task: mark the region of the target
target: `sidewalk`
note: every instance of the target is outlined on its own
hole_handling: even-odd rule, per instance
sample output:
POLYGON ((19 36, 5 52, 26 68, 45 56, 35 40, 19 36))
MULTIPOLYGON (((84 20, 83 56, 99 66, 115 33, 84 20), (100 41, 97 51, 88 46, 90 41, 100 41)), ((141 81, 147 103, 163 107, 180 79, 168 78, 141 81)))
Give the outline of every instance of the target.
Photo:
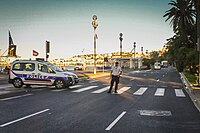
POLYGON ((200 113, 200 87, 193 87, 191 83, 190 85, 190 83, 187 79, 183 73, 180 73, 182 82, 183 82, 185 89, 189 95, 192 100, 194 104, 197 108, 199 111, 200 113))

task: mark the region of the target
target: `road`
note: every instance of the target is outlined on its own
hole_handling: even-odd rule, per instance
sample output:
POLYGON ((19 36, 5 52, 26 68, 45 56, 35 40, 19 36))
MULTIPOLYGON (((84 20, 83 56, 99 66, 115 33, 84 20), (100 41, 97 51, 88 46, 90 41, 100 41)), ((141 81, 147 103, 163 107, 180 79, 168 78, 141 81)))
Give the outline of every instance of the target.
POLYGON ((160 70, 135 71, 122 76, 119 87, 118 94, 108 94, 107 92, 109 84, 109 76, 99 77, 95 79, 91 79, 82 81, 76 85, 72 86, 68 89, 55 89, 51 87, 35 87, 31 89, 24 89, 24 91, 17 92, 4 95, 0 95, 0 132, 3 133, 102 133, 106 132, 117 133, 189 133, 200 133, 200 114, 183 88, 179 73, 174 68, 170 67, 168 68, 163 68, 160 70))

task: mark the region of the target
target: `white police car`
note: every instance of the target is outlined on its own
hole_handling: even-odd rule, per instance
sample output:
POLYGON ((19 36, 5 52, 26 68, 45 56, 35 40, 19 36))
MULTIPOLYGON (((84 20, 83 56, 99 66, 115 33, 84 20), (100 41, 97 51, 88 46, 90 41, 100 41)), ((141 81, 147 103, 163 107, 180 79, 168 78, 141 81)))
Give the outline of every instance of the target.
POLYGON ((75 83, 73 76, 69 76, 71 75, 69 73, 65 73, 62 69, 55 65, 48 62, 43 61, 29 60, 17 60, 12 63, 9 74, 9 83, 12 83, 14 87, 19 88, 23 86, 24 85, 49 85, 54 86, 57 88, 64 88, 75 83))

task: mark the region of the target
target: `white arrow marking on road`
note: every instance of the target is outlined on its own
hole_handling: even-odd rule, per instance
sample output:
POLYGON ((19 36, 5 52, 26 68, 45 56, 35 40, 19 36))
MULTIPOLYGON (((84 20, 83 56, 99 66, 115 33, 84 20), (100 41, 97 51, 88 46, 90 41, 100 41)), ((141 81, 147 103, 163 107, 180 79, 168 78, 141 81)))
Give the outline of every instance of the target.
POLYGON ((182 89, 175 89, 175 93, 177 97, 186 97, 185 94, 184 94, 182 89))
POLYGON ((112 123, 104 130, 109 130, 122 118, 126 113, 126 111, 123 111, 112 123))
POLYGON ((155 95, 156 96, 164 96, 165 88, 157 88, 155 95))
POLYGON ((81 92, 92 89, 97 87, 99 86, 91 86, 87 87, 73 91, 71 92, 81 92))
POLYGON ((111 86, 106 86, 108 87, 105 87, 101 89, 91 92, 93 93, 101 93, 108 90, 110 87, 111 86))
POLYGON ((143 94, 147 89, 147 87, 142 87, 134 93, 132 94, 135 95, 143 95, 143 94))
POLYGON ((33 95, 34 94, 26 94, 24 95, 16 96, 2 99, 0 99, 0 101, 3 101, 15 99, 19 98, 33 95))
POLYGON ((32 114, 18 119, 10 122, 5 123, 5 124, 0 125, 0 127, 4 127, 9 125, 23 120, 34 116, 45 112, 48 111, 49 111, 49 109, 45 109, 45 110, 32 114))
POLYGON ((172 116, 172 115, 171 111, 162 111, 148 110, 139 110, 140 115, 145 116, 172 116))

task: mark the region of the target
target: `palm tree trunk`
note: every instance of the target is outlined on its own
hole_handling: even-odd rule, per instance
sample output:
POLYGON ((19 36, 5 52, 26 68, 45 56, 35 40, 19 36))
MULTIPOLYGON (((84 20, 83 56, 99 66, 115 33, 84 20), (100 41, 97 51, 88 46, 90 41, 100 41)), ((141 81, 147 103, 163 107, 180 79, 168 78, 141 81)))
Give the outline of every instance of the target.
POLYGON ((198 0, 194 0, 194 4, 197 14, 196 18, 197 32, 197 48, 199 55, 199 65, 198 63, 199 72, 198 70, 199 75, 199 79, 198 83, 200 86, 200 1, 198 0))

